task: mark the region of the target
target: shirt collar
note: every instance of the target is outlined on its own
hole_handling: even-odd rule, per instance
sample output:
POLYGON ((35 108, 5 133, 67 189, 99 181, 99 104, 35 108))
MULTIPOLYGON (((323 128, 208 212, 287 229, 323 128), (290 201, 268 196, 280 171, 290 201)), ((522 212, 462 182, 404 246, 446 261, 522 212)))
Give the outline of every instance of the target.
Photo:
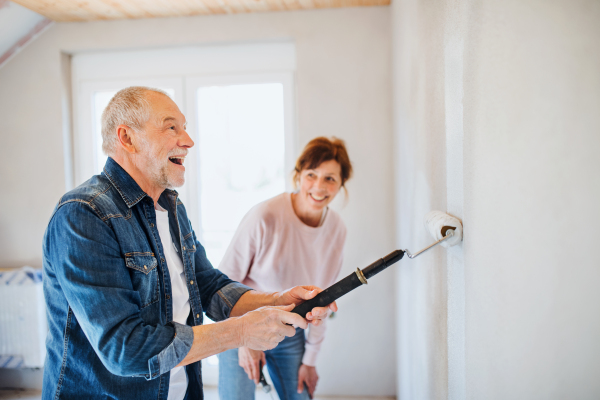
POLYGON ((119 193, 129 208, 133 207, 147 195, 140 187, 134 179, 115 161, 109 156, 103 170, 103 171, 109 180, 119 193))
MULTIPOLYGON (((103 170, 104 173, 112 184, 117 190, 129 208, 133 207, 145 197, 148 196, 131 176, 115 161, 109 156, 103 170)), ((178 196, 178 192, 174 190, 166 189, 160 196, 167 194, 177 197, 178 196)))

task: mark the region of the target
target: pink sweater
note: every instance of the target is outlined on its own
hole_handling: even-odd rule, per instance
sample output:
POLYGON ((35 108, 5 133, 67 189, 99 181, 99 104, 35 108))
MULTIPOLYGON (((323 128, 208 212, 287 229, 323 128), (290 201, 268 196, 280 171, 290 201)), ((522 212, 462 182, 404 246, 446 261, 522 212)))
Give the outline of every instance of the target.
MULTIPOLYGON (((280 291, 299 285, 315 285, 324 289, 335 283, 341 268, 343 248, 346 236, 346 227, 336 211, 329 209, 321 226, 315 228, 304 224, 296 215, 292 206, 290 193, 283 193, 253 207, 242 220, 218 268, 231 278, 257 290, 268 292, 280 291)), ((326 322, 317 327, 310 325, 307 336, 305 352, 302 363, 314 367, 317 355, 325 336, 326 322)))

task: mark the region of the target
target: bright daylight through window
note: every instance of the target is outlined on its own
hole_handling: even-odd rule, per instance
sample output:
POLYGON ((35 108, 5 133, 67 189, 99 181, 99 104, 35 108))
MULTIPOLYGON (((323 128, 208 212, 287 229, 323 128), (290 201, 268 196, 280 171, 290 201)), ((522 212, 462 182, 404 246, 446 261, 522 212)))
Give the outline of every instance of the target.
POLYGON ((201 87, 197 90, 197 106, 199 134, 197 143, 199 154, 201 241, 207 251, 208 258, 215 267, 219 264, 236 229, 243 216, 252 206, 285 191, 284 153, 284 132, 283 85, 278 83, 201 87))

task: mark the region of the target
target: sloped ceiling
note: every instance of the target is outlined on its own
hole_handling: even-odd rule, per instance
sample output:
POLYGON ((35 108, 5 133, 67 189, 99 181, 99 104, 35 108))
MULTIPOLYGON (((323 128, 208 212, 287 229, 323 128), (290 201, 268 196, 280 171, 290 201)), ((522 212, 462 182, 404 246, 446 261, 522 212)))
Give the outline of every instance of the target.
POLYGON ((221 14, 330 8, 389 5, 392 0, 13 0, 0 0, 0 68, 28 43, 44 31, 53 21, 60 22, 120 19, 155 18, 198 15, 221 14))
POLYGON ((54 21, 60 22, 102 20, 107 19, 126 19, 168 17, 199 15, 242 13, 253 12, 294 10, 324 8, 385 5, 389 5, 391 0, 13 0, 16 2, 54 21))
POLYGON ((0 0, 0 67, 13 56, 29 42, 42 32, 52 22, 49 19, 24 7, 7 0, 0 0))

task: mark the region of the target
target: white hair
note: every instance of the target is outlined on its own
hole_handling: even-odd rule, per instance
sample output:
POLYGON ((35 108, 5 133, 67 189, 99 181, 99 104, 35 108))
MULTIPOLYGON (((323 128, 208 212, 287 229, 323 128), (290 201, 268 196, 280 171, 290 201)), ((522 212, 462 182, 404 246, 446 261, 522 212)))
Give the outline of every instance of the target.
POLYGON ((101 119, 102 149, 106 155, 111 156, 116 152, 118 140, 116 132, 116 128, 121 124, 126 125, 138 132, 142 130, 144 126, 150 117, 151 105, 147 97, 148 92, 153 92, 162 94, 168 96, 167 93, 159 89, 140 86, 133 86, 121 90, 115 94, 103 111, 101 119))

